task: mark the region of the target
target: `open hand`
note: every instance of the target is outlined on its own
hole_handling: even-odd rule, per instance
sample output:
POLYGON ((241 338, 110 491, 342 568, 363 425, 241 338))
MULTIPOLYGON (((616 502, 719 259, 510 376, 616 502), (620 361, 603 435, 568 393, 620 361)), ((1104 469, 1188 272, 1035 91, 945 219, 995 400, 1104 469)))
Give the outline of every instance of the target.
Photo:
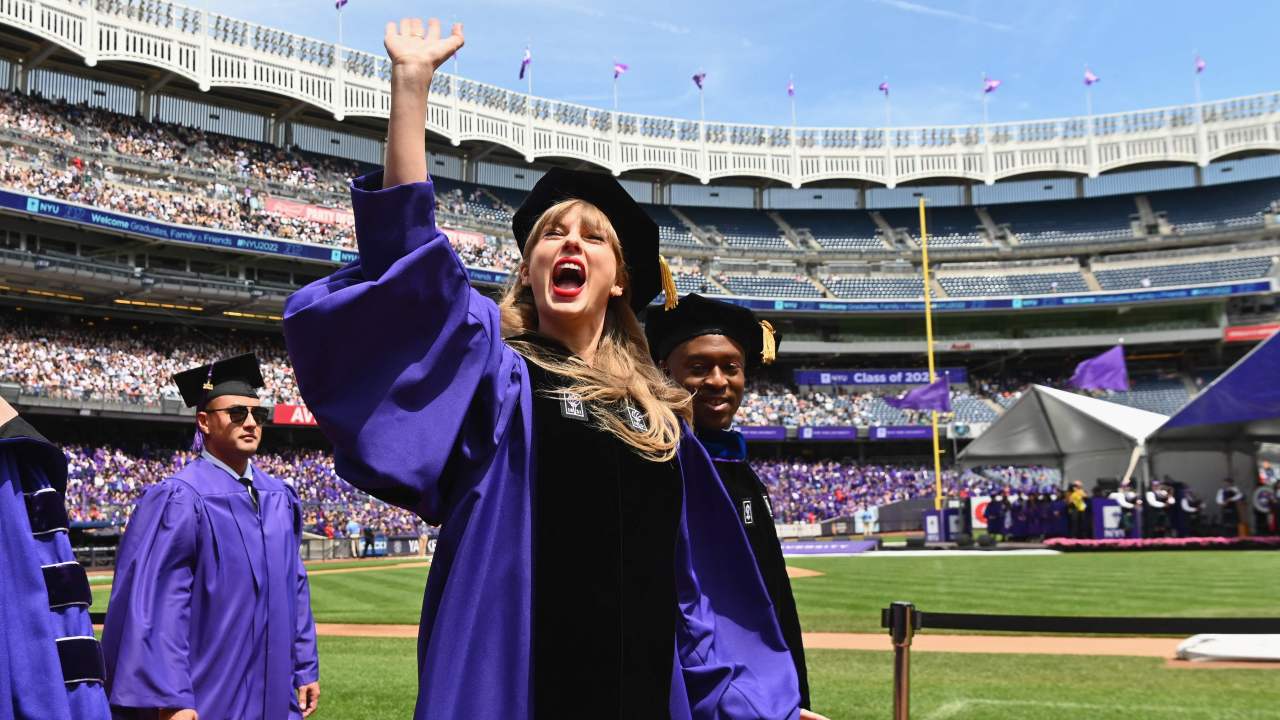
POLYGON ((404 18, 397 24, 393 22, 387 22, 384 38, 384 45, 394 66, 431 73, 453 56, 464 44, 462 23, 453 24, 450 36, 441 39, 441 26, 438 18, 430 18, 424 28, 422 18, 404 18))
POLYGON ((805 709, 801 709, 800 714, 800 720, 828 720, 826 717, 805 709))
POLYGON ((161 709, 158 714, 159 720, 198 720, 198 714, 196 710, 192 709, 177 709, 173 710, 165 709, 161 709))

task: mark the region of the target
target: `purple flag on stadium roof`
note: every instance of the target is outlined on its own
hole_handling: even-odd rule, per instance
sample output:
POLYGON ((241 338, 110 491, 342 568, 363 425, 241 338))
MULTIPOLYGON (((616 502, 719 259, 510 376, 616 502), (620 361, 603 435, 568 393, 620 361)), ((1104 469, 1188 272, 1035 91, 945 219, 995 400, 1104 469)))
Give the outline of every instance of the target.
POLYGON ((340 11, 350 0, 335 0, 335 9, 340 11))
POLYGON ((941 412, 952 412, 948 379, 944 376, 934 382, 927 385, 917 387, 898 397, 884 397, 885 403, 899 409, 930 410, 941 412))
POLYGON ((878 89, 880 91, 887 97, 889 96, 890 87, 889 86, 889 82, 885 81, 879 84, 878 89))
POLYGON ((991 93, 998 89, 1002 84, 1002 80, 988 78, 984 77, 984 83, 983 92, 987 94, 991 93))
POLYGON ((615 80, 622 74, 629 70, 629 66, 623 63, 615 61, 613 65, 614 77, 615 80))
POLYGON ((789 80, 787 87, 787 93, 789 97, 795 97, 795 88, 793 80, 789 80))
POLYGON ((531 51, 529 47, 526 47, 520 66, 518 79, 524 79, 527 70, 531 62, 531 51))
POLYGON ((1206 62, 1201 56, 1197 55, 1195 61, 1194 67, 1197 74, 1201 73, 1205 70, 1206 66, 1206 62))
POLYGON ((1073 386, 1079 389, 1100 389, 1120 391, 1128 391, 1130 387, 1123 346, 1118 345, 1097 356, 1080 362, 1069 382, 1073 386))
POLYGON ((1098 82, 1101 79, 1086 66, 1084 74, 1083 81, 1086 86, 1090 86, 1098 82))
POLYGON ((698 88, 699 90, 703 89, 703 83, 706 76, 706 72, 698 72, 692 76, 692 80, 698 88))

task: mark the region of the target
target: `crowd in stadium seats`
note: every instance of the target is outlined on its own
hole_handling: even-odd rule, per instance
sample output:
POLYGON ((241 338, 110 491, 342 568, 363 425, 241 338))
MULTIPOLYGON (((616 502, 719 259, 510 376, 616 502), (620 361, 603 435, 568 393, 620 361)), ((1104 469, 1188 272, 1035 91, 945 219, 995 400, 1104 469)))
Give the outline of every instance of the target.
MULTIPOLYGON (((125 524, 138 498, 153 484, 175 473, 195 456, 191 451, 147 448, 139 452, 129 452, 117 447, 72 445, 64 448, 68 461, 67 504, 70 520, 80 523, 125 524)), ((342 537, 348 522, 353 519, 362 527, 374 527, 377 532, 390 535, 419 535, 422 529, 420 521, 412 514, 381 502, 357 490, 338 478, 329 453, 313 450, 290 450, 285 452, 260 454, 252 460, 264 471, 293 485, 304 506, 304 526, 307 531, 331 537, 342 537)))
MULTIPOLYGON (((36 149, 0 136, 4 161, 0 168, 0 186, 172 223, 341 247, 355 247, 351 227, 279 214, 266 210, 266 198, 281 191, 305 197, 309 203, 330 207, 345 205, 349 178, 366 170, 356 163, 161 123, 144 123, 136 118, 0 90, 0 127, 20 131, 23 143, 42 140, 51 143, 36 149), (153 166, 156 172, 146 173, 112 164, 112 157, 153 166)), ((485 243, 458 244, 459 254, 469 266, 509 270, 519 261, 514 246, 493 236, 485 243)), ((478 198, 475 190, 464 196, 460 188, 440 193, 437 203, 442 215, 463 221, 490 218, 501 213, 478 198)))
MULTIPOLYGON (((816 522, 835 517, 849 516, 862 509, 934 493, 933 471, 923 466, 866 464, 849 459, 816 461, 789 459, 751 462, 769 491, 775 522, 816 522)), ((129 451, 117 447, 73 445, 64 448, 69 464, 67 506, 72 522, 125 525, 136 501, 151 485, 175 473, 195 456, 191 451, 151 448, 129 451)), ((307 531, 330 537, 343 537, 349 520, 388 535, 420 535, 424 526, 415 515, 372 498, 343 481, 334 470, 332 458, 326 451, 298 449, 257 455, 253 462, 266 472, 293 485, 304 505, 304 525, 307 531)), ((943 471, 944 491, 952 496, 974 492, 993 494, 1007 488, 1036 488, 1057 483, 1055 472, 1036 468, 991 468, 978 472, 943 471)))
POLYGON ((282 340, 262 338, 248 339, 226 331, 207 329, 195 331, 177 342, 172 327, 152 329, 116 323, 99 327, 90 321, 59 327, 43 319, 26 321, 20 313, 0 313, 0 381, 22 385, 24 393, 37 396, 78 400, 103 400, 136 404, 153 404, 166 397, 179 397, 170 375, 215 359, 254 351, 260 359, 263 375, 272 397, 278 403, 301 403, 282 340))
MULTIPOLYGON (((776 522, 816 522, 831 518, 852 516, 862 509, 935 493, 933 470, 924 466, 869 464, 845 459, 809 461, 799 459, 755 460, 751 464, 768 489, 776 522)), ((973 471, 944 470, 942 476, 943 493, 950 496, 1017 491, 1037 491, 1058 486, 1057 471, 1041 468, 996 467, 973 471)))

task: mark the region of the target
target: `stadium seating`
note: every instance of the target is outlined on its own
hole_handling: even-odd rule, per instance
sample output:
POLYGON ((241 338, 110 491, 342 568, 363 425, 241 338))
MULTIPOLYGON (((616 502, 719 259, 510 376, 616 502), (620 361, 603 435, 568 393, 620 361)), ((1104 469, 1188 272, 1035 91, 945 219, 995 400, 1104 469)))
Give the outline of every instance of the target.
POLYGON ((1148 196, 1154 211, 1165 214, 1176 233, 1192 233, 1235 228, 1263 224, 1263 213, 1271 209, 1276 201, 1280 200, 1280 180, 1272 179, 1150 193, 1148 196))
POLYGON ((647 204, 643 206, 645 210, 654 220, 658 224, 660 247, 665 248, 692 248, 703 247, 702 243, 694 237, 680 219, 666 206, 647 204))
POLYGON ((1107 269, 1103 266, 1096 266, 1093 273, 1103 288, 1109 290, 1192 285, 1196 284, 1230 282, 1260 278, 1268 274, 1274 266, 1275 260, 1271 257, 1247 257, 1175 264, 1153 265, 1107 269))
MULTIPOLYGON (((978 231, 980 221, 973 209, 969 207, 939 207, 929 209, 927 215, 930 247, 947 248, 986 247, 990 245, 978 231)), ((917 209, 897 208, 879 211, 887 223, 896 229, 905 229, 908 235, 918 244, 919 240, 919 217, 917 209)))
POLYGON ((911 299, 923 297, 923 280, 918 277, 862 277, 832 276, 823 279, 823 283, 837 298, 858 299, 911 299))
POLYGON ((1009 225, 1021 245, 1036 245, 1060 243, 1098 242, 1113 242, 1134 238, 1129 217, 1137 214, 1137 207, 1132 196, 1094 198, 991 205, 987 209, 996 225, 1009 225))
POLYGON ((938 281, 949 297, 1025 295, 1088 292, 1089 289, 1079 272, 1054 272, 1052 273, 1019 273, 1015 274, 947 276, 939 274, 938 281))
POLYGON ((845 251, 856 250, 886 251, 891 250, 879 236, 877 226, 868 213, 860 211, 808 210, 786 210, 779 214, 798 232, 807 230, 819 246, 825 250, 845 251))
POLYGON ((724 238, 726 246, 733 248, 790 251, 795 249, 785 237, 781 228, 770 218, 762 212, 743 209, 738 209, 703 207, 681 207, 680 210, 684 213, 696 224, 704 228, 713 228, 724 238))
POLYGON ((823 295, 807 278, 791 276, 765 275, 725 274, 717 278, 730 292, 736 295, 765 298, 817 298, 823 295))

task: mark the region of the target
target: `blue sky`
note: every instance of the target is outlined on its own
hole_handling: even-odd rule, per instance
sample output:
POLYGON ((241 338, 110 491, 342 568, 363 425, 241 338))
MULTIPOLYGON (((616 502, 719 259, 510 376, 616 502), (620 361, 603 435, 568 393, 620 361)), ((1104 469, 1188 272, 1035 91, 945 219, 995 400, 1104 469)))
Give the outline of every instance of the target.
MULTIPOLYGON (((380 54, 383 22, 409 12, 465 22, 468 42, 459 59, 461 75, 513 89, 525 88, 516 75, 525 44, 533 45, 535 94, 600 107, 611 107, 611 66, 615 57, 632 68, 620 81, 620 109, 631 112, 697 118, 699 97, 690 76, 701 69, 708 73, 705 96, 708 120, 787 125, 791 114, 785 87, 794 75, 798 124, 812 126, 882 126, 886 108, 875 87, 887 76, 892 88, 892 119, 896 126, 981 122, 980 82, 984 71, 1004 82, 989 103, 992 122, 1084 114, 1085 93, 1081 78, 1086 62, 1101 79, 1092 96, 1095 113, 1115 112, 1187 102, 1194 98, 1192 62, 1197 51, 1209 65, 1201 77, 1203 98, 1214 99, 1279 90, 1280 53, 1274 52, 1280 4, 1256 0, 1127 0, 1060 2, 1041 0, 778 0, 654 0, 622 3, 579 0, 444 0, 434 3, 410 3, 399 0, 351 0, 344 13, 344 44, 380 54)), ((335 39, 338 26, 332 0, 191 0, 197 6, 322 39, 335 39)))

